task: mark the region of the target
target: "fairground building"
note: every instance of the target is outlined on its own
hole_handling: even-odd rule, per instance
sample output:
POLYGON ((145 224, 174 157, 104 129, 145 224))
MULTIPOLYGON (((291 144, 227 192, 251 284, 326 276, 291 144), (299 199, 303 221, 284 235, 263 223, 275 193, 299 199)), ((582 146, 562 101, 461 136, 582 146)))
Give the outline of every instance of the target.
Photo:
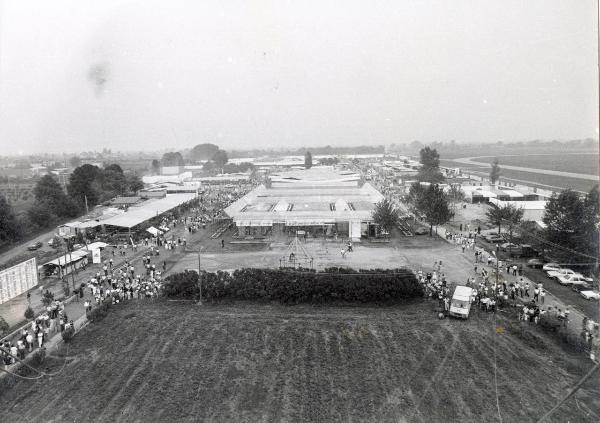
POLYGON ((383 199, 383 195, 368 183, 363 183, 359 174, 352 171, 335 170, 331 167, 314 167, 307 170, 298 170, 271 174, 266 183, 253 190, 225 209, 225 213, 232 218, 238 228, 239 237, 294 236, 298 234, 309 237, 339 237, 359 241, 361 237, 374 236, 376 229, 372 216, 376 203, 383 199))

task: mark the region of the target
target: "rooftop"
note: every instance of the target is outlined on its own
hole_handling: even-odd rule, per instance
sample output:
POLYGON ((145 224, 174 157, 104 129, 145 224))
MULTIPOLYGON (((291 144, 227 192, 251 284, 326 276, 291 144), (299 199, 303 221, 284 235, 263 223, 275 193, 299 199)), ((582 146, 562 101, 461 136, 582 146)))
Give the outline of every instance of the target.
POLYGON ((266 226, 276 223, 303 225, 312 225, 334 223, 338 221, 358 220, 362 221, 371 219, 374 204, 384 198, 371 184, 359 185, 360 180, 357 174, 352 172, 336 171, 332 168, 317 167, 306 170, 292 171, 273 175, 271 188, 261 185, 225 209, 226 213, 236 221, 237 226, 266 226))

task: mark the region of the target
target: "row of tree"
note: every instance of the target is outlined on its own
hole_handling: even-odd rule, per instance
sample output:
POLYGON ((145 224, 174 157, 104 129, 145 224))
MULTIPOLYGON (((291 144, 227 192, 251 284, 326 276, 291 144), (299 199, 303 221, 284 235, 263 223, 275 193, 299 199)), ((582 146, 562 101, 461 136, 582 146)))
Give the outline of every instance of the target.
POLYGON ((0 196, 0 243, 5 243, 17 241, 27 234, 35 232, 40 229, 51 227, 64 218, 71 218, 81 215, 94 206, 104 202, 116 196, 132 194, 143 188, 143 184, 138 176, 132 173, 125 173, 119 165, 113 164, 100 168, 89 164, 85 164, 76 168, 70 176, 66 192, 53 175, 46 175, 39 179, 33 190, 34 202, 27 210, 24 216, 20 218, 16 216, 13 209, 4 197, 0 196))
POLYGON ((187 160, 181 152, 168 152, 164 154, 160 160, 154 159, 151 164, 153 173, 159 174, 161 167, 183 166, 187 163, 205 162, 203 168, 204 171, 220 170, 224 170, 224 166, 228 163, 228 155, 226 151, 221 149, 216 145, 209 143, 195 145, 188 153, 187 160))

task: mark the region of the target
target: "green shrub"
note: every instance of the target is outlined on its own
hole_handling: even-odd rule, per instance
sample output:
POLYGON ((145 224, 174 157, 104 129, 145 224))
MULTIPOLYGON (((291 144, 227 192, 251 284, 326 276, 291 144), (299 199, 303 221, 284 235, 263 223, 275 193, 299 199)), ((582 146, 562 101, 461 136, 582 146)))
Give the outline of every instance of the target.
POLYGON ((46 355, 46 351, 44 347, 39 349, 35 350, 31 356, 30 360, 31 360, 29 364, 33 366, 38 366, 43 364, 45 360, 46 355))
POLYGON ((48 306, 49 305, 54 301, 54 294, 48 290, 46 290, 43 294, 41 300, 44 306, 48 306))
MULTIPOLYGON (((202 272, 202 295, 205 300, 214 301, 227 299, 279 301, 285 304, 310 303, 324 303, 335 301, 358 303, 388 303, 423 296, 422 288, 413 272, 406 269, 382 270, 381 269, 356 271, 348 268, 329 268, 322 272, 272 269, 250 269, 235 270, 233 274, 221 271, 214 273, 202 272)), ((194 272, 187 272, 169 276, 166 280, 163 289, 164 295, 190 298, 198 296, 198 275, 194 272)))
POLYGON ((73 327, 70 326, 64 330, 61 335, 64 342, 67 343, 71 341, 75 334, 75 331, 73 327))
POLYGON ((184 272, 175 274, 168 276, 163 284, 163 296, 171 297, 197 298, 199 293, 198 282, 198 273, 191 271, 186 271, 184 272))
POLYGON ((3 317, 1 315, 0 318, 0 337, 4 336, 9 331, 10 327, 3 317))
POLYGON ((87 313, 87 319, 92 323, 100 321, 107 315, 109 310, 113 303, 109 300, 105 300, 105 301, 97 306, 87 313))
POLYGON ((33 309, 30 307, 28 307, 24 313, 24 317, 29 320, 33 319, 35 315, 33 309))

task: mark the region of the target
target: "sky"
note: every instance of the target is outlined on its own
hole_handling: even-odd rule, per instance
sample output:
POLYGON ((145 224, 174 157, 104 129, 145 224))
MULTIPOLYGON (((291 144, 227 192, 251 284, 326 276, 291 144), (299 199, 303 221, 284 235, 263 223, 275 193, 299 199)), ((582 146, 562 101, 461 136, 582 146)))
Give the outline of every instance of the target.
POLYGON ((227 149, 365 145, 454 140, 458 143, 598 138, 598 89, 597 0, 409 0, 341 1, 229 0, 159 1, 85 0, 0 0, 0 154, 87 151, 108 148, 119 151, 181 149, 209 141, 227 149))

